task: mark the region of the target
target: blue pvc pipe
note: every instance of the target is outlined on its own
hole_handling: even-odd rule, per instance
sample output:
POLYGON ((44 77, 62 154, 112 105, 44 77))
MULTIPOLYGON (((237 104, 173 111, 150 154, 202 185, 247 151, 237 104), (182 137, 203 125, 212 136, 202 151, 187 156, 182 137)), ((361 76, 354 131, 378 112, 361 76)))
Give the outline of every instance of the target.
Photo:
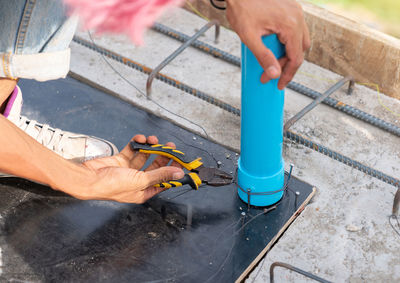
MULTIPOLYGON (((250 188, 250 193, 271 192, 282 189, 284 185, 284 161, 282 157, 283 131, 283 119, 284 91, 277 88, 278 79, 272 80, 264 85, 259 81, 263 70, 252 52, 242 42, 242 85, 241 108, 241 155, 238 163, 238 183, 240 187, 246 191, 250 188)), ((281 199, 284 191, 280 191, 269 195, 250 195, 250 204, 256 206, 266 206, 274 204, 281 199)), ((263 42, 274 54, 278 59, 284 56, 285 52, 284 45, 281 44, 275 34, 261 38, 263 42)), ((244 202, 248 203, 248 194, 245 193, 238 189, 239 196, 244 202)))

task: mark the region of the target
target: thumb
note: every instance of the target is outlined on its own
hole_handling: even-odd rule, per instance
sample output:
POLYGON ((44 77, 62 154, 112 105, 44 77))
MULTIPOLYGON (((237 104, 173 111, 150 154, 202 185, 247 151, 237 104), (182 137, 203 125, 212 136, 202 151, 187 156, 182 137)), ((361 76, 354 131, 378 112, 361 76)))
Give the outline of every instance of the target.
POLYGON ((160 183, 165 182, 172 180, 176 180, 180 179, 184 177, 184 172, 182 169, 172 166, 165 166, 154 170, 148 171, 145 173, 147 176, 146 180, 147 180, 147 187, 153 186, 160 183))
POLYGON ((278 61, 272 51, 266 47, 260 38, 254 42, 254 45, 248 46, 253 53, 257 59, 259 63, 264 70, 264 72, 261 77, 261 82, 266 84, 269 80, 278 78, 281 74, 281 67, 278 61))

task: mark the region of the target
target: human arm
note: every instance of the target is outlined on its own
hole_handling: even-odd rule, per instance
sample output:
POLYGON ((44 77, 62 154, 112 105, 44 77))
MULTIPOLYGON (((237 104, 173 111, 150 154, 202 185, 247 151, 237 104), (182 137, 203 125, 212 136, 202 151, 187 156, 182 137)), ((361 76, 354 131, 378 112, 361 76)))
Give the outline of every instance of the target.
MULTIPOLYGON (((41 183, 46 184, 56 190, 60 190, 77 198, 82 199, 114 200, 119 202, 142 203, 163 190, 152 185, 173 179, 181 179, 185 173, 177 165, 165 167, 170 160, 159 156, 146 171, 138 171, 146 162, 148 155, 134 152, 127 146, 116 156, 87 161, 83 164, 76 164, 65 159, 44 147, 5 118, 0 114, 0 171, 6 173, 29 179, 41 183)), ((146 137, 139 135, 134 137, 135 141, 141 142, 158 143, 157 137, 146 137)), ((170 142, 169 146, 175 146, 170 142)))
POLYGON ((304 53, 310 46, 310 41, 309 32, 304 19, 302 8, 296 1, 292 0, 226 0, 227 4, 226 16, 231 26, 239 36, 244 44, 252 51, 264 70, 264 72, 261 77, 261 82, 265 83, 272 79, 280 77, 278 88, 283 89, 291 81, 304 59, 304 53), (261 36, 276 33, 279 39, 286 49, 286 56, 277 61, 273 53, 262 43, 261 36))

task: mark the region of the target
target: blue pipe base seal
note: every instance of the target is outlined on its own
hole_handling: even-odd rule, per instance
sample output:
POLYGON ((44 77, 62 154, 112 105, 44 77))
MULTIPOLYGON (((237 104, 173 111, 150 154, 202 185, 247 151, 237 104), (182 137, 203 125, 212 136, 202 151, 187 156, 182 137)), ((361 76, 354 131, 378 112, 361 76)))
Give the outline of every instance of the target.
POLYGON ((279 201, 283 197, 284 191, 284 164, 282 161, 282 166, 280 170, 273 175, 260 177, 251 175, 244 170, 239 157, 238 166, 238 186, 239 184, 238 193, 240 199, 246 203, 250 200, 250 205, 257 206, 268 206, 273 204, 279 201), (250 199, 247 191, 250 188, 250 194, 257 194, 255 195, 250 195, 250 199), (243 192, 240 188, 242 188, 245 192, 243 192))

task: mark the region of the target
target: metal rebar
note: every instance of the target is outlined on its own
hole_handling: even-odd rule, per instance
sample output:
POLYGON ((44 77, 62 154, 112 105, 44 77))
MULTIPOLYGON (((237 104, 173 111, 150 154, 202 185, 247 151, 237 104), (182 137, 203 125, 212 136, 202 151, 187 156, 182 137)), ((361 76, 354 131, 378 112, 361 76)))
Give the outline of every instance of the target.
MULTIPOLYGON (((328 97, 321 102, 353 117, 400 137, 400 127, 385 121, 365 112, 344 103, 333 98, 328 97)), ((201 41, 197 40, 191 45, 194 47, 217 58, 218 58, 234 65, 240 67, 240 58, 201 41)), ((153 30, 173 38, 179 41, 185 41, 190 37, 185 34, 158 23, 156 23, 152 28, 153 30)), ((322 95, 321 93, 311 89, 301 84, 292 81, 286 86, 290 89, 314 99, 322 95)), ((354 84, 349 86, 349 90, 348 93, 351 94, 354 86, 354 84)))
POLYGON ((247 204, 248 212, 250 211, 250 207, 251 195, 251 189, 249 189, 251 188, 247 189, 247 204))
MULTIPOLYGON (((191 46, 202 51, 210 54, 214 56, 230 63, 234 65, 240 66, 241 64, 239 58, 217 48, 213 47, 213 46, 198 40, 195 40, 191 46)), ((191 38, 185 34, 170 28, 164 25, 159 23, 155 23, 152 27, 152 29, 158 32, 168 36, 182 42, 184 42, 191 38)))
POLYGON ((400 201, 400 188, 399 188, 396 193, 394 199, 392 213, 392 215, 396 216, 397 215, 399 211, 400 201))
POLYGON ((291 180, 292 172, 294 167, 294 163, 293 165, 291 162, 290 167, 287 180, 287 184, 289 184, 290 178, 291 180))
MULTIPOLYGON (((331 97, 327 97, 323 102, 325 104, 332 107, 353 117, 360 120, 377 127, 385 131, 393 134, 400 137, 400 128, 393 124, 387 122, 381 119, 363 111, 357 108, 353 107, 331 97)), ((288 86, 290 89, 314 99, 315 99, 322 94, 307 87, 295 82, 291 82, 288 86)))
POLYGON ((217 44, 219 43, 220 29, 220 24, 218 20, 217 23, 215 25, 215 30, 214 43, 217 44))
POLYGON ((363 164, 350 158, 332 150, 320 144, 311 141, 289 130, 284 132, 284 136, 289 139, 297 143, 305 146, 318 152, 358 170, 378 179, 384 182, 394 186, 400 189, 400 180, 399 180, 384 173, 363 164))
POLYGON ((205 33, 208 29, 215 25, 216 27, 215 37, 215 41, 217 41, 219 36, 220 30, 220 25, 218 21, 216 20, 212 20, 205 25, 191 37, 187 40, 177 49, 163 61, 156 67, 153 69, 149 76, 147 80, 146 87, 146 93, 148 100, 151 96, 151 89, 152 83, 157 74, 167 65, 180 54, 189 46, 199 37, 205 33))
POLYGON ((326 280, 311 273, 298 268, 286 263, 279 262, 275 262, 271 264, 270 269, 270 282, 273 283, 274 283, 274 269, 279 266, 290 270, 298 273, 304 276, 319 282, 326 283, 331 283, 331 281, 326 280))
MULTIPOLYGON (((307 139, 289 130, 284 132, 284 136, 292 141, 305 146, 347 165, 367 174, 393 186, 400 188, 400 180, 390 176, 382 172, 372 168, 341 154, 334 151, 322 145, 307 139)), ((156 78, 170 85, 182 90, 235 115, 240 117, 240 110, 229 104, 221 101, 211 96, 171 78, 161 74, 157 74, 156 78)), ((103 55, 115 60, 132 68, 147 74, 151 72, 152 69, 145 66, 123 56, 78 37, 74 37, 74 41, 103 55)))
POLYGON ((353 80, 352 79, 349 83, 347 94, 350 95, 353 93, 355 85, 355 81, 353 80))
POLYGON ((352 77, 348 76, 340 80, 328 89, 328 90, 318 97, 315 100, 305 107, 291 118, 285 123, 284 128, 285 131, 289 129, 292 125, 302 118, 302 117, 313 109, 318 105, 325 99, 338 90, 345 84, 350 81, 350 85, 352 81, 352 77))
POLYGON ((299 191, 295 191, 295 209, 297 209, 298 196, 299 197, 300 196, 300 192, 299 191))
MULTIPOLYGON (((197 89, 193 88, 188 85, 183 83, 163 74, 158 73, 156 77, 159 80, 167 84, 177 88, 190 94, 200 99, 216 106, 235 115, 240 116, 240 110, 231 106, 231 105, 224 102, 223 101, 197 89)), ((146 74, 150 74, 153 69, 121 55, 105 48, 97 45, 89 41, 77 36, 73 37, 73 41, 79 44, 97 52, 103 55, 134 69, 146 74)))

